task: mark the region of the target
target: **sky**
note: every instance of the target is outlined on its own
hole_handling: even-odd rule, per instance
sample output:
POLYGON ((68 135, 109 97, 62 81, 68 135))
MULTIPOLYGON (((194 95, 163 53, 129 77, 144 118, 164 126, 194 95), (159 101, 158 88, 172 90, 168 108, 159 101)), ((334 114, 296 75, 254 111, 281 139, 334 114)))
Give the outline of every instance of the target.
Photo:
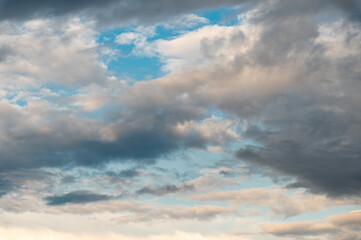
POLYGON ((152 0, 62 0, 0 0, 0 239, 9 240, 169 240, 361 240, 361 0, 222 0, 152 0))

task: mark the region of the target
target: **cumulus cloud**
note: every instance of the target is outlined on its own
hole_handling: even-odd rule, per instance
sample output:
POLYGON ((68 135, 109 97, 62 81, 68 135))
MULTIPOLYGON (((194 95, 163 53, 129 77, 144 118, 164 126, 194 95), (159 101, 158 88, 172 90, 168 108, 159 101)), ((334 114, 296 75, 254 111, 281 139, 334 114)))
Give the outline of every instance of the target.
POLYGON ((53 84, 58 86, 77 87, 86 85, 92 82, 100 82, 104 80, 106 76, 106 68, 100 63, 96 49, 97 45, 95 41, 96 32, 92 28, 91 24, 86 24, 76 17, 68 21, 58 21, 46 19, 39 19, 25 22, 24 24, 14 24, 6 22, 0 23, 3 28, 0 38, 0 58, 1 86, 6 89, 12 90, 19 89, 37 88, 46 84, 53 84))

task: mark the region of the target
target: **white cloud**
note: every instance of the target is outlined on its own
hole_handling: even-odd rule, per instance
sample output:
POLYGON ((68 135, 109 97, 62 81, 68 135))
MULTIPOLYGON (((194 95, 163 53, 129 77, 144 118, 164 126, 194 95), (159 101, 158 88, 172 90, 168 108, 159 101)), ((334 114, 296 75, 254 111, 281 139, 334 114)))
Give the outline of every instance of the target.
POLYGON ((178 29, 181 31, 185 31, 185 29, 193 28, 202 24, 206 24, 210 21, 206 18, 199 16, 195 14, 188 14, 180 17, 174 18, 170 20, 169 20, 165 23, 160 25, 168 29, 178 29))
POLYGON ((224 119, 214 116, 209 117, 211 118, 204 119, 200 125, 199 124, 198 130, 202 136, 214 143, 217 144, 225 144, 231 141, 233 141, 240 140, 240 136, 233 129, 235 125, 235 122, 230 119, 224 119))
MULTIPOLYGON (((106 69, 98 60, 96 37, 97 32, 93 30, 91 24, 87 24, 76 18, 69 21, 62 22, 55 20, 39 19, 26 22, 22 25, 12 25, 17 28, 15 34, 10 29, 1 33, 0 38, 0 44, 10 49, 5 59, 0 62, 0 68, 1 86, 8 89, 14 88, 21 89, 29 87, 35 88, 47 83, 54 83, 61 86, 73 86, 78 87, 93 82, 100 82, 104 80, 106 69)), ((3 22, 2 26, 9 23, 3 22)))

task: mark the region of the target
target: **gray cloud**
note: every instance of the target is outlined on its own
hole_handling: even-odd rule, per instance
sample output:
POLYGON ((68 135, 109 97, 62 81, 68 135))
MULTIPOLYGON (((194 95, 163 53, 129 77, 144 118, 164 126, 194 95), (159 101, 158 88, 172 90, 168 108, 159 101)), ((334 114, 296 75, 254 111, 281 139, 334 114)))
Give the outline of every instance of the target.
POLYGON ((14 186, 13 185, 10 181, 2 179, 0 179, 0 197, 1 197, 11 191, 12 191, 14 186))
MULTIPOLYGON (((295 79, 301 84, 287 93, 268 97, 258 103, 257 108, 251 113, 258 119, 263 119, 260 123, 262 127, 249 126, 243 136, 255 140, 263 146, 243 148, 238 151, 237 156, 241 159, 249 162, 267 166, 280 172, 297 178, 297 182, 289 187, 304 187, 309 189, 313 192, 325 192, 331 196, 350 195, 359 195, 361 187, 361 167, 360 162, 361 152, 359 146, 361 142, 360 134, 361 129, 360 124, 361 119, 359 102, 360 80, 361 74, 353 62, 361 60, 360 45, 357 41, 359 35, 355 35, 349 46, 355 50, 353 53, 340 58, 334 59, 325 56, 326 46, 314 43, 311 37, 310 43, 302 47, 304 50, 297 50, 297 41, 293 41, 291 51, 297 51, 297 56, 305 53, 305 49, 315 49, 305 60, 306 65, 302 75, 295 79)), ((268 35, 262 43, 270 43, 271 54, 267 55, 267 50, 259 53, 266 56, 260 58, 271 60, 266 64, 279 62, 283 56, 293 56, 289 54, 284 55, 272 42, 272 36, 268 35), (280 58, 266 58, 269 56, 281 56, 280 58)), ((278 35, 285 32, 271 26, 275 30, 274 35, 276 40, 278 35)), ((241 112, 241 116, 247 116, 248 112, 241 112)))
POLYGON ((146 23, 159 21, 171 17, 178 16, 182 14, 202 9, 208 9, 228 5, 240 4, 244 2, 250 2, 247 0, 226 0, 221 2, 216 0, 184 1, 181 2, 173 0, 160 0, 154 1, 150 4, 145 0, 138 0, 134 1, 126 0, 107 0, 103 1, 95 0, 87 1, 83 0, 71 1, 54 1, 56 0, 47 1, 39 0, 30 2, 21 0, 2 0, 0 3, 0 20, 24 20, 41 17, 57 16, 61 16, 69 14, 80 13, 84 14, 91 18, 95 18, 101 25, 108 24, 106 25, 136 21, 134 22, 146 23))
POLYGON ((174 193, 187 191, 191 191, 195 189, 195 188, 193 185, 189 184, 182 184, 178 186, 169 184, 159 187, 148 187, 150 186, 144 187, 136 191, 136 194, 141 194, 139 195, 146 194, 158 196, 167 195, 165 194, 174 193))
POLYGON ((360 1, 356 0, 318 0, 314 1, 310 0, 297 0, 293 1, 281 0, 277 0, 264 4, 265 7, 261 9, 260 13, 261 14, 254 19, 256 22, 263 21, 269 22, 276 21, 282 21, 282 19, 296 17, 313 16, 321 12, 329 12, 334 13, 335 10, 338 10, 351 21, 357 21, 361 20, 361 5, 360 1))
POLYGON ((106 175, 112 177, 127 178, 131 178, 136 177, 140 175, 139 170, 135 169, 127 169, 123 170, 117 173, 113 171, 110 171, 106 172, 106 175))
MULTIPOLYGON (((148 23, 155 22, 183 14, 203 9, 210 9, 219 7, 236 5, 246 3, 251 4, 255 4, 263 1, 235 0, 227 0, 223 1, 211 0, 187 1, 161 0, 154 1, 150 4, 145 0, 138 0, 134 1, 124 0, 106 0, 102 1, 96 0, 84 1, 86 0, 68 1, 57 1, 53 0, 49 1, 38 0, 30 2, 21 0, 0 0, 0 20, 26 20, 34 18, 54 16, 60 16, 81 13, 91 18, 95 18, 101 25, 105 25, 129 22, 148 23)), ((335 9, 339 9, 349 17, 349 19, 360 20, 361 12, 360 2, 356 0, 347 0, 343 1, 335 0, 330 1, 324 0, 310 1, 312 0, 303 1, 299 0, 291 2, 280 0, 268 3, 266 8, 262 12, 262 16, 258 19, 271 19, 297 15, 313 14, 322 10, 335 9)))
POLYGON ((154 162, 155 158, 178 149, 186 148, 190 146, 203 148, 207 140, 196 132, 186 136, 178 135, 172 128, 179 120, 180 124, 187 119, 199 118, 199 113, 194 110, 175 106, 171 108, 167 105, 163 107, 147 106, 147 112, 137 109, 126 111, 126 115, 118 116, 123 122, 112 124, 110 131, 115 137, 110 141, 102 140, 98 132, 105 127, 103 122, 91 121, 76 116, 71 112, 58 112, 42 106, 31 111, 34 117, 39 110, 42 114, 42 119, 52 119, 48 123, 42 126, 50 130, 43 132, 41 127, 30 129, 23 127, 23 123, 29 116, 7 104, 1 104, 0 109, 1 114, 8 117, 2 119, 2 126, 4 145, 0 152, 1 159, 0 164, 2 170, 22 168, 37 168, 45 166, 58 166, 73 165, 92 166, 118 160, 136 159, 141 162, 154 162))
POLYGON ((14 20, 20 19, 20 20, 46 16, 53 15, 62 15, 90 8, 99 7, 109 4, 116 1, 111 0, 107 0, 103 1, 94 0, 86 1, 88 0, 66 1, 51 1, 37 0, 32 2, 19 0, 0 0, 0 6, 1 20, 14 20))
MULTIPOLYGON (((263 1, 235 0, 227 0, 223 1, 211 0, 187 1, 163 0, 152 1, 151 5, 145 0, 138 0, 134 1, 124 0, 103 0, 105 1, 93 0, 87 1, 83 0, 71 1, 57 1, 53 0, 49 1, 38 0, 30 2, 22 0, 0 0, 0 20, 24 20, 41 17, 60 16, 71 14, 82 13, 89 16, 90 18, 95 17, 100 24, 109 24, 129 22, 134 21, 142 23, 156 22, 171 17, 203 9, 210 9, 219 7, 236 5, 246 3, 251 4, 255 4, 263 1)), ((339 9, 351 19, 356 20, 360 20, 361 6, 359 1, 355 0, 331 0, 303 1, 299 0, 290 2, 288 1, 281 0, 270 2, 264 10, 260 19, 266 19, 281 18, 287 16, 301 15, 317 13, 322 10, 335 9, 339 9)))
POLYGON ((111 199, 111 196, 100 194, 95 193, 88 191, 83 190, 79 190, 62 195, 50 196, 43 199, 47 201, 47 205, 52 205, 54 206, 68 204, 80 204, 107 200, 111 199))
POLYGON ((311 100, 315 97, 300 99, 292 96, 286 96, 273 100, 276 106, 272 106, 273 115, 268 115, 268 126, 265 130, 252 126, 245 132, 246 136, 255 140, 262 144, 262 147, 249 147, 240 149, 236 155, 241 159, 253 163, 267 166, 297 178, 297 182, 289 187, 304 187, 309 189, 313 192, 325 192, 332 196, 347 195, 359 195, 361 183, 360 175, 361 171, 360 159, 361 153, 358 147, 361 143, 360 134, 361 129, 359 123, 360 116, 357 112, 359 108, 356 103, 352 104, 345 99, 337 99, 327 98, 327 106, 322 106, 320 98, 317 102, 311 100), (342 112, 323 110, 332 103, 334 109, 343 109, 342 112), (272 128, 277 130, 267 130, 272 128))
POLYGON ((0 62, 4 61, 8 58, 7 57, 11 56, 14 52, 11 47, 10 47, 6 45, 2 45, 1 47, 0 45, 0 62))
POLYGON ((34 189, 41 188, 42 185, 46 183, 52 183, 52 179, 53 175, 49 172, 43 170, 35 169, 19 169, 12 171, 0 171, 0 197, 1 197, 11 192, 21 190, 21 188, 26 188, 30 187, 34 189))

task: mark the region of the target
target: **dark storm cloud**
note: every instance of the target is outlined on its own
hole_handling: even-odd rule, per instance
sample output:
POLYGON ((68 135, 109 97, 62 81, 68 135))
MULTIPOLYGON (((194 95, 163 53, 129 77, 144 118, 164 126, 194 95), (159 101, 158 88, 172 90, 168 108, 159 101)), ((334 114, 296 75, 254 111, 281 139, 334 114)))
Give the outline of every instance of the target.
POLYGON ((296 178, 296 182, 288 186, 306 188, 315 193, 326 193, 330 196, 360 195, 361 183, 361 134, 360 108, 356 102, 349 101, 349 99, 334 99, 325 96, 319 97, 308 95, 309 99, 292 96, 285 96, 273 99, 272 113, 266 111, 261 115, 268 117, 263 126, 266 129, 275 129, 273 130, 266 130, 253 126, 245 132, 245 137, 256 140, 263 147, 250 146, 240 149, 236 154, 238 158, 256 165, 263 165, 282 173, 296 178), (340 113, 330 109, 344 109, 340 113))
POLYGON ((266 3, 262 9, 261 7, 260 15, 253 19, 258 22, 266 21, 264 22, 282 21, 290 17, 300 17, 311 16, 321 12, 333 11, 338 10, 345 16, 352 21, 361 21, 361 1, 357 0, 296 0, 292 1, 282 0, 273 1, 265 2, 266 3))
MULTIPOLYGON (((134 21, 140 23, 144 23, 155 22, 183 14, 204 9, 210 9, 219 7, 236 5, 246 3, 250 4, 265 3, 261 1, 237 0, 227 0, 223 1, 211 0, 204 0, 194 1, 158 0, 154 1, 138 0, 133 1, 127 0, 92 0, 88 1, 84 0, 69 1, 41 0, 32 1, 16 0, 0 0, 0 20, 26 20, 39 17, 60 16, 69 14, 82 13, 91 18, 95 18, 100 25, 107 25, 134 21)), ((269 1, 270 6, 263 9, 261 19, 270 20, 274 18, 281 18, 287 16, 301 15, 317 13, 322 10, 335 9, 339 9, 347 15, 350 19, 357 20, 361 20, 361 6, 359 1, 355 0, 320 0, 314 1, 308 0, 304 1, 300 0, 292 1, 269 1)))
POLYGON ((97 194, 89 191, 75 191, 62 195, 50 196, 43 199, 47 201, 47 205, 52 205, 54 206, 68 204, 81 204, 99 201, 102 201, 111 199, 111 196, 101 194, 97 194))
POLYGON ((8 20, 17 19, 21 20, 39 17, 46 17, 50 15, 61 15, 86 9, 91 8, 105 6, 114 1, 112 0, 104 0, 100 1, 96 0, 81 0, 71 1, 67 0, 63 1, 50 0, 52 1, 42 0, 29 1, 19 0, 0 0, 0 20, 8 20))
POLYGON ((227 0, 223 1, 211 0, 187 1, 165 0, 158 0, 154 1, 138 0, 133 1, 127 0, 77 0, 73 1, 39 0, 34 1, 14 0, 0 0, 0 20, 24 20, 39 17, 59 16, 74 13, 86 13, 90 18, 95 17, 101 24, 123 22, 131 21, 146 22, 163 20, 167 18, 198 10, 214 8, 226 5, 231 5, 238 4, 249 1, 245 0, 227 0))
POLYGON ((80 165, 94 165, 111 160, 131 159, 139 162, 148 163, 154 162, 156 158, 174 151, 191 147, 200 148, 204 148, 207 140, 198 133, 191 133, 186 136, 182 136, 176 133, 172 128, 178 123, 182 123, 185 121, 193 119, 202 119, 204 112, 198 108, 184 107, 179 103, 171 101, 164 106, 148 106, 149 102, 139 103, 124 113, 120 113, 119 119, 124 120, 119 124, 114 124, 111 131, 117 136, 116 140, 111 142, 97 141, 84 141, 78 146, 79 148, 74 151, 76 155, 75 162, 80 165))
POLYGON ((175 102, 170 102, 164 107, 143 106, 139 109, 135 108, 127 111, 126 115, 121 114, 111 121, 123 121, 111 125, 110 131, 116 137, 110 141, 104 141, 95 137, 90 137, 89 132, 94 136, 99 135, 99 130, 104 127, 103 123, 90 121, 74 116, 69 112, 58 112, 51 110, 44 110, 43 117, 50 120, 45 126, 50 130, 45 132, 37 128, 23 128, 23 122, 29 117, 8 104, 0 104, 0 113, 5 117, 0 120, 0 128, 3 132, 4 142, 0 154, 0 171, 23 168, 60 167, 67 165, 96 166, 112 161, 122 161, 129 160, 146 163, 152 163, 158 157, 176 150, 189 147, 204 148, 208 140, 196 132, 185 136, 178 135, 173 129, 174 125, 190 119, 200 119, 204 113, 197 108, 177 106, 175 102))

